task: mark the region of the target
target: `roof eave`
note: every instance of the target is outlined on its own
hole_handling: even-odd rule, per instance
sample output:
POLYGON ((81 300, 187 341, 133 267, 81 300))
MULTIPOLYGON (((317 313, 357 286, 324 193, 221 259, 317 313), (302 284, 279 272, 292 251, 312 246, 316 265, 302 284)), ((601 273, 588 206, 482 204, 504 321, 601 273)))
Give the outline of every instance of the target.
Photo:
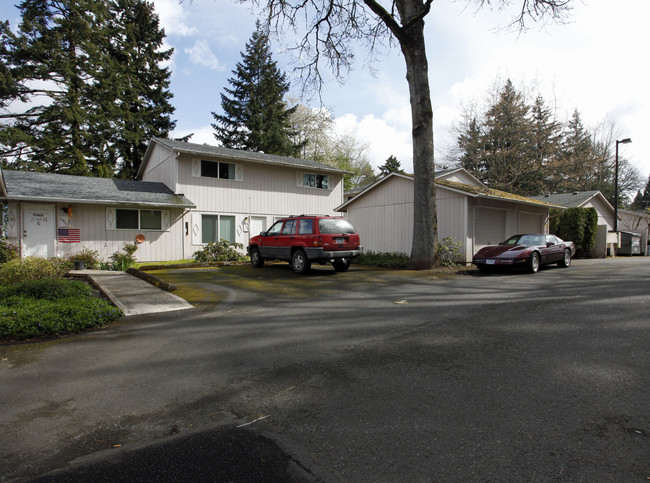
POLYGON ((0 199, 5 199, 9 201, 36 202, 57 203, 97 205, 124 206, 140 206, 153 207, 176 208, 188 209, 197 207, 192 203, 169 203, 153 202, 105 200, 96 200, 65 198, 45 197, 18 196, 0 196, 0 199))

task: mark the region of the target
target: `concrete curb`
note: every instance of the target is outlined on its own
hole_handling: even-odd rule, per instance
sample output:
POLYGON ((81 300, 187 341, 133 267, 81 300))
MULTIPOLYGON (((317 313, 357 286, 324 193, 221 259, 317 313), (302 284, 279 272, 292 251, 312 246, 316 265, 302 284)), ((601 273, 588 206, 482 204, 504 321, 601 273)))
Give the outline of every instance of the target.
POLYGON ((126 273, 130 274, 139 278, 163 290, 170 292, 174 291, 178 288, 176 286, 157 277, 153 275, 134 268, 127 268, 126 273))

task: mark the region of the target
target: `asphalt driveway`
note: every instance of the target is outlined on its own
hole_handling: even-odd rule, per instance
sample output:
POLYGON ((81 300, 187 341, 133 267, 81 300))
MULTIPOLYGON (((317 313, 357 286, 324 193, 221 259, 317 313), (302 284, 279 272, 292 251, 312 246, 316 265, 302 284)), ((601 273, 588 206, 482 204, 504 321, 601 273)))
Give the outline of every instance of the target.
POLYGON ((102 474, 105 481, 165 481, 186 476, 196 480, 275 481, 644 481, 650 476, 650 292, 650 258, 575 261, 569 269, 548 268, 535 275, 381 271, 354 267, 343 275, 321 266, 306 278, 293 274, 285 264, 256 269, 246 267, 158 272, 158 276, 180 287, 177 293, 198 307, 183 312, 130 317, 106 329, 48 342, 0 346, 0 479, 32 478, 64 466, 60 479, 102 474))

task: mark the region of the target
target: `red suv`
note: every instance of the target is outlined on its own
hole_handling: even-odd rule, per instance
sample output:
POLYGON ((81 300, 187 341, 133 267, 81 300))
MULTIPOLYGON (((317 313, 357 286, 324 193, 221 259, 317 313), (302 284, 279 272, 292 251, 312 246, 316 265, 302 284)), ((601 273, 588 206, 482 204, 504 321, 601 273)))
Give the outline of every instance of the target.
POLYGON ((301 215, 290 217, 276 221, 267 231, 251 238, 247 249, 253 266, 258 267, 263 266, 265 260, 272 260, 276 259, 288 261, 295 273, 304 274, 310 270, 312 262, 326 263, 330 261, 337 272, 343 272, 348 269, 352 258, 359 256, 362 250, 359 236, 353 226, 347 219, 338 217, 301 215))

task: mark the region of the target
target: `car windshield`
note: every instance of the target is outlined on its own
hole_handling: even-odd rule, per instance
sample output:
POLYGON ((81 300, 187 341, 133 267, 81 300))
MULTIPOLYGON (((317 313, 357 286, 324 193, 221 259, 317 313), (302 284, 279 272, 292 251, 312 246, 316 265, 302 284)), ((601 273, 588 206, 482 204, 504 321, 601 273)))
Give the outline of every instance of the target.
POLYGON ((540 246, 545 244, 545 239, 543 235, 516 235, 511 237, 505 241, 500 244, 505 245, 519 245, 540 246))
POLYGON ((319 230, 321 234, 352 234, 356 233, 355 229, 349 221, 345 219, 328 218, 324 218, 319 220, 319 230))

